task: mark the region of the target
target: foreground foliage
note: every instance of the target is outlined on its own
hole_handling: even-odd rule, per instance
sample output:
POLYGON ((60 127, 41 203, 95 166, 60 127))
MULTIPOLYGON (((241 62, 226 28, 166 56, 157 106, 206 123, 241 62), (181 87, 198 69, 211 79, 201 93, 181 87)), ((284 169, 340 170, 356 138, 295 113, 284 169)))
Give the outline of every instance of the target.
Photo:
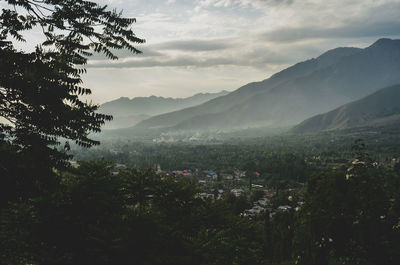
MULTIPOLYGON (((89 1, 77 0, 6 0, 1 2, 0 21, 0 195, 0 205, 19 199, 27 199, 34 194, 55 192, 58 180, 52 168, 61 169, 67 165, 66 161, 69 157, 66 152, 55 149, 62 138, 72 141, 81 146, 89 147, 100 143, 88 137, 90 132, 99 132, 102 125, 113 117, 108 115, 97 113, 98 106, 82 100, 81 96, 90 94, 91 90, 83 86, 81 77, 86 71, 84 67, 92 53, 102 53, 111 59, 117 59, 113 52, 119 49, 127 49, 133 53, 140 53, 133 45, 145 41, 136 37, 131 28, 136 19, 124 18, 121 14, 89 1), (38 43, 27 43, 24 50, 17 49, 18 43, 25 42, 24 32, 39 30, 38 43)), ((71 146, 66 141, 64 149, 68 150, 71 146)))
POLYGON ((0 209, 0 256, 3 264, 186 264, 383 264, 397 264, 400 260, 400 197, 397 192, 400 185, 400 172, 379 170, 362 165, 354 170, 350 178, 343 172, 326 172, 314 175, 309 180, 305 197, 306 203, 300 211, 278 212, 270 218, 269 212, 254 219, 239 216, 241 199, 229 194, 224 199, 214 201, 197 198, 198 187, 186 179, 160 175, 151 170, 125 170, 116 175, 109 173, 113 165, 105 161, 81 163, 79 168, 62 173, 55 191, 45 195, 31 196, 29 200, 10 201, 0 209))

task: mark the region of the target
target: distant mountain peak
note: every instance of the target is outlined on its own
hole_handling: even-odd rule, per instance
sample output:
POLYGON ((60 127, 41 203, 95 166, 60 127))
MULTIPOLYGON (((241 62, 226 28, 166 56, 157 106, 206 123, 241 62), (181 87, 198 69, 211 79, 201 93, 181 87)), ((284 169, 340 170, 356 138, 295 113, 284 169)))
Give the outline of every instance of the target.
POLYGON ((103 103, 102 105, 107 105, 111 103, 125 103, 134 102, 138 100, 158 99, 161 100, 165 99, 168 100, 185 100, 201 96, 211 96, 211 97, 215 96, 224 95, 229 93, 230 92, 226 90, 222 90, 218 92, 207 92, 205 93, 201 92, 188 97, 175 97, 177 98, 171 97, 166 97, 153 95, 146 97, 132 97, 134 98, 124 97, 124 96, 114 100, 103 103))
POLYGON ((400 40, 398 39, 380 38, 382 39, 379 39, 369 47, 373 48, 390 47, 391 47, 400 45, 400 40))
POLYGON ((227 94, 230 92, 226 90, 221 90, 223 91, 213 93, 209 92, 201 92, 194 95, 191 97, 202 96, 217 95, 221 94, 222 95, 227 94))
POLYGON ((381 38, 379 39, 373 44, 372 43, 373 47, 375 45, 380 45, 389 43, 393 41, 395 41, 389 38, 381 38))
POLYGON ((322 60, 327 58, 330 57, 343 56, 350 55, 357 51, 361 51, 362 50, 361 48, 349 47, 339 47, 327 51, 322 54, 316 58, 322 60))
POLYGON ((184 98, 159 97, 154 95, 147 97, 137 97, 130 99, 128 97, 124 97, 105 103, 100 106, 100 112, 113 115, 115 120, 106 124, 105 128, 110 129, 131 127, 140 121, 153 115, 157 115, 201 104, 209 100, 228 94, 230 92, 224 91, 216 93, 200 93, 190 97, 184 98))
POLYGON ((349 47, 338 47, 340 48, 331 49, 317 57, 317 60, 321 66, 321 68, 326 67, 330 65, 332 65, 340 61, 344 57, 350 56, 363 50, 361 48, 349 47))

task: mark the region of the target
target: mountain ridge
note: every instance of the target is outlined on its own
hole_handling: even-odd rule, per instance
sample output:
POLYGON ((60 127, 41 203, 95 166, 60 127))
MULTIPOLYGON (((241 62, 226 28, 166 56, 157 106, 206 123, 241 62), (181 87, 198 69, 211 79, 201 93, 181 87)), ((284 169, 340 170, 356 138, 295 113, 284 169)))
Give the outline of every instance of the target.
POLYGON ((137 123, 154 115, 159 115, 163 113, 174 111, 197 105, 217 97, 223 96, 229 93, 228 91, 224 90, 217 93, 198 93, 192 96, 184 98, 160 97, 155 96, 145 97, 137 97, 130 99, 126 97, 122 97, 105 103, 100 106, 99 112, 113 115, 113 121, 106 123, 104 129, 114 129, 125 128, 133 126, 137 123))
POLYGON ((224 129, 269 126, 283 126, 294 125, 311 116, 328 111, 373 92, 378 87, 383 87, 400 83, 400 40, 380 39, 365 49, 355 48, 338 48, 330 50, 313 59, 298 63, 262 81, 249 83, 226 95, 206 102, 200 105, 150 118, 137 124, 136 128, 167 128, 173 130, 198 129, 224 129))

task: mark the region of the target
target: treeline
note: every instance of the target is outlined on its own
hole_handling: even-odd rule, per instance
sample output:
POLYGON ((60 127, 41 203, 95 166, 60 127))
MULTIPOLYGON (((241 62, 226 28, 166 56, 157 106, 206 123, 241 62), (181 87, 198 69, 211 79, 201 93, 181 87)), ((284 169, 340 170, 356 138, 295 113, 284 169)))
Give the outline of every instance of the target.
POLYGON ((160 164, 163 169, 190 169, 198 168, 220 170, 231 169, 245 166, 250 161, 257 166, 259 171, 267 165, 271 166, 275 162, 295 157, 300 160, 309 159, 315 157, 319 157, 320 162, 316 163, 321 170, 329 164, 338 163, 351 159, 353 155, 351 148, 354 141, 361 138, 368 144, 368 152, 384 162, 389 162, 394 157, 400 156, 399 150, 400 146, 400 137, 396 130, 389 127, 384 129, 370 128, 364 128, 342 131, 326 132, 310 135, 300 135, 286 134, 249 139, 241 138, 226 139, 223 143, 213 144, 191 143, 180 142, 176 143, 163 143, 157 144, 138 142, 127 140, 119 140, 102 141, 102 145, 96 148, 88 149, 73 146, 71 151, 77 160, 104 159, 126 164, 133 167, 152 167, 156 164, 160 164))
POLYGON ((305 153, 265 149, 252 145, 231 145, 227 144, 217 145, 149 145, 140 143, 111 146, 105 145, 92 150, 79 149, 74 151, 75 159, 80 160, 103 159, 124 164, 130 167, 145 168, 153 168, 160 164, 162 169, 170 170, 183 169, 190 169, 215 170, 219 172, 231 172, 237 169, 262 172, 283 178, 305 180, 305 175, 316 168, 316 165, 311 166, 305 162, 306 157, 305 153))

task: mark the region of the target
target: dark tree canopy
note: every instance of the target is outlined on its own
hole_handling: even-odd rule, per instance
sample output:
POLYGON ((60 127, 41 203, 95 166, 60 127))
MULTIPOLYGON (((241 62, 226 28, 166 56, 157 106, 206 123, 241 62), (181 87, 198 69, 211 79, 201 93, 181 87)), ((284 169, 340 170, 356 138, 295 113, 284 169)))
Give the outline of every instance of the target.
POLYGON ((101 124, 113 117, 96 113, 98 106, 82 101, 79 96, 91 94, 91 90, 82 86, 81 74, 86 72, 84 66, 91 55, 95 52, 102 53, 112 60, 118 59, 112 52, 118 49, 127 49, 134 53, 141 53, 132 45, 145 41, 136 37, 131 28, 136 19, 122 17, 122 14, 115 11, 109 11, 106 6, 100 6, 94 2, 79 0, 4 0, 8 8, 3 8, 0 15, 0 117, 9 120, 7 124, 0 124, 0 139, 11 141, 25 147, 34 144, 50 145, 57 144, 57 137, 62 137, 73 140, 80 145, 88 147, 99 143, 87 137, 90 132, 99 132, 101 124), (37 45, 34 52, 19 51, 14 47, 15 42, 25 42, 22 32, 36 28, 41 28, 43 35, 43 42, 37 45))
POLYGON ((136 37, 131 28, 136 19, 124 18, 121 14, 89 1, 77 0, 6 0, 0 2, 2 9, 0 13, 0 209, 11 201, 28 200, 33 197, 56 190, 60 180, 54 169, 63 169, 66 165, 68 145, 60 152, 55 147, 60 144, 60 139, 68 139, 86 148, 99 143, 89 138, 89 133, 98 132, 105 121, 113 119, 110 115, 97 113, 98 106, 82 100, 81 96, 90 94, 91 90, 83 86, 81 76, 86 72, 85 67, 89 57, 94 53, 102 53, 112 60, 118 59, 112 52, 121 49, 127 49, 134 53, 141 53, 132 45, 143 43, 143 39, 136 37), (22 50, 15 48, 18 43, 30 41, 24 39, 24 32, 41 32, 41 43, 28 43, 29 48, 22 50))

